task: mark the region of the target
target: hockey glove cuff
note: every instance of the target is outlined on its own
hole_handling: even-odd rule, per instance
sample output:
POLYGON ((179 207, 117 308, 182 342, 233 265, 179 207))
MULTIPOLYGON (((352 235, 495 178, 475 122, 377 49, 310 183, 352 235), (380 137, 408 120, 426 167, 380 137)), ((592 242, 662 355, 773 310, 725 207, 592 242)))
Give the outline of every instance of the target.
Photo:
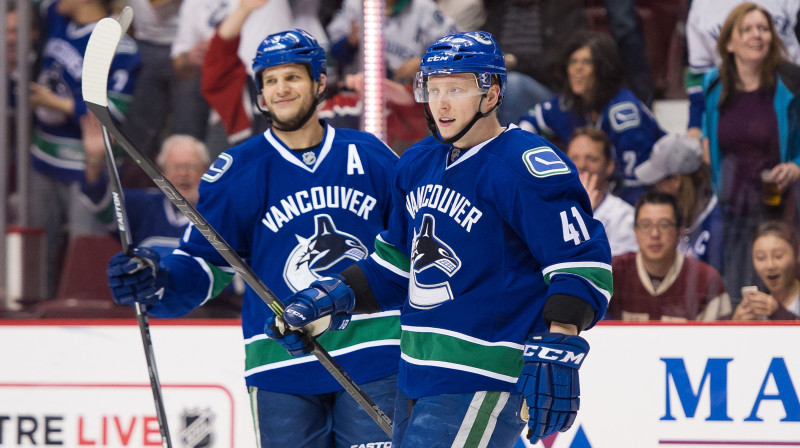
POLYGON ((116 254, 109 262, 107 271, 109 284, 114 302, 121 305, 132 305, 137 302, 146 305, 154 305, 162 299, 168 283, 168 275, 159 268, 160 257, 156 251, 148 247, 133 248, 132 258, 123 253, 116 254))
POLYGON ((578 371, 590 347, 582 337, 555 333, 543 333, 528 336, 523 354, 524 364, 522 374, 517 384, 517 391, 524 396, 529 412, 527 437, 534 443, 557 431, 566 431, 571 427, 576 417, 580 402, 580 393, 578 371))

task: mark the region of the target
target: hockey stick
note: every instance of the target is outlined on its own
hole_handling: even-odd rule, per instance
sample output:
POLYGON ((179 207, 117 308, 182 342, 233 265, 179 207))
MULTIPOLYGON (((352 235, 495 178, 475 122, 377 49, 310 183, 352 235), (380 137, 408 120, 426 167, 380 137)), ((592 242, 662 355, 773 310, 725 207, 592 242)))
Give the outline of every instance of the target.
MULTIPOLYGON (((236 252, 202 216, 175 188, 152 162, 133 146, 113 121, 108 108, 107 87, 109 72, 116 48, 123 35, 121 26, 117 21, 110 18, 104 18, 97 23, 90 38, 84 58, 82 86, 83 97, 88 107, 115 138, 118 144, 131 156, 168 198, 175 205, 183 212, 197 229, 277 316, 281 316, 285 307, 236 252)), ((363 391, 316 340, 306 333, 302 335, 311 352, 339 383, 382 429, 387 435, 391 436, 391 420, 363 391)))
MULTIPOLYGON (((167 419, 156 364, 154 351, 149 328, 148 318, 140 303, 136 302, 135 307, 135 312, 140 332, 148 369, 150 383, 160 431, 162 448, 172 448, 167 419)), ((131 256, 132 246, 132 238, 127 217, 122 186, 114 159, 115 159, 107 128, 102 125, 102 133, 106 154, 105 161, 109 179, 109 185, 111 190, 115 216, 123 250, 126 255, 131 256)), ((130 6, 126 6, 120 13, 118 21, 123 35, 132 21, 133 11, 130 6)))
MULTIPOLYGON (((140 303, 135 302, 135 311, 147 364, 150 382, 160 431, 162 448, 172 448, 166 413, 161 392, 161 387, 156 365, 155 356, 149 328, 148 318, 140 303)), ((114 210, 123 250, 126 255, 131 256, 132 246, 132 241, 129 229, 121 183, 115 164, 113 151, 107 129, 102 127, 103 138, 106 150, 106 163, 113 200, 114 210)))

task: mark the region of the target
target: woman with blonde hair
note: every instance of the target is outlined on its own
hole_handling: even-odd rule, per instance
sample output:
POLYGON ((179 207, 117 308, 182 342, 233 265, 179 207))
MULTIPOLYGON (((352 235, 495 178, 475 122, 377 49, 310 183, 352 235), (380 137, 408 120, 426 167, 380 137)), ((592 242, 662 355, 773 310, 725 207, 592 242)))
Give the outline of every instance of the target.
POLYGON ((723 229, 724 277, 733 296, 738 296, 741 285, 752 284, 757 277, 751 266, 745 266, 740 260, 751 259, 749 237, 761 222, 772 219, 781 219, 794 225, 797 212, 797 198, 792 190, 800 176, 800 108, 797 97, 799 74, 797 67, 784 62, 784 46, 777 35, 772 17, 766 9, 753 3, 743 3, 732 10, 720 31, 716 47, 722 58, 720 68, 709 71, 704 78, 705 115, 703 121, 703 132, 705 139, 705 158, 711 165, 712 183, 723 213, 723 229), (768 202, 764 200, 767 185, 766 180, 781 192, 768 202))
POLYGON ((732 317, 733 320, 800 320, 800 281, 798 269, 800 262, 798 258, 800 245, 796 232, 783 221, 770 221, 762 224, 757 230, 752 242, 753 262, 754 267, 767 291, 762 293, 754 286, 744 286, 742 302, 737 306, 732 317))

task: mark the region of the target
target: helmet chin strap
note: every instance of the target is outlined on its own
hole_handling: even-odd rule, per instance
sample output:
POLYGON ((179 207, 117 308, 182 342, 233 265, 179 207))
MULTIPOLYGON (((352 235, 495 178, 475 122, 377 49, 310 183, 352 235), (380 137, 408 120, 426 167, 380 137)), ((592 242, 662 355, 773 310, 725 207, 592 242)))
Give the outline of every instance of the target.
POLYGON ((293 132, 298 130, 304 126, 309 121, 316 111, 317 107, 323 100, 326 93, 326 90, 321 93, 316 95, 314 104, 296 125, 286 128, 276 126, 271 112, 262 108, 257 100, 255 105, 269 123, 272 128, 282 132, 293 132))
POLYGON ((481 97, 477 111, 470 122, 459 132, 454 136, 448 139, 443 139, 440 134, 430 111, 430 107, 427 103, 424 108, 427 126, 435 138, 441 142, 449 145, 461 139, 474 125, 479 119, 489 116, 492 112, 500 106, 502 100, 498 100, 497 104, 485 113, 481 113, 480 110, 484 99, 488 96, 485 92, 481 97))

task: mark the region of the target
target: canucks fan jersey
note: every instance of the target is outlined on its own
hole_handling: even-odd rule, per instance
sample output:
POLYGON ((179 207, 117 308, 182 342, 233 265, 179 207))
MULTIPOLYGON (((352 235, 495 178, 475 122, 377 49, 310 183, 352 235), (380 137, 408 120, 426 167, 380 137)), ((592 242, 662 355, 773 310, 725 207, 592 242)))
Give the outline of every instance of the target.
POLYGON ((722 215, 717 196, 712 194, 705 207, 698 215, 678 244, 678 249, 685 255, 702 261, 712 266, 719 272, 723 272, 723 253, 722 238, 723 230, 722 215))
POLYGON ((634 173, 634 168, 648 159, 653 145, 665 133, 659 126, 652 112, 628 89, 621 88, 603 109, 597 122, 592 122, 589 117, 579 115, 565 107, 560 96, 536 105, 521 119, 520 127, 546 137, 556 135, 565 145, 569 144, 572 132, 579 127, 592 125, 602 130, 611 139, 616 166, 621 173, 626 187, 641 186, 634 173))
MULTIPOLYGON (((290 150, 269 130, 221 154, 203 177, 197 209, 207 221, 245 261, 278 298, 285 298, 322 276, 339 272, 356 261, 367 257, 376 234, 386 227, 389 215, 390 177, 398 156, 371 134, 325 125, 325 138, 319 147, 297 153, 290 150)), ((261 389, 292 394, 318 394, 341 390, 340 386, 313 356, 294 358, 276 342, 267 338, 263 330, 268 315, 273 313, 249 286, 244 295, 242 321, 246 355, 246 383, 261 389)), ((357 383, 375 380, 397 372, 399 349, 399 309, 376 314, 356 315, 345 330, 328 332, 318 339, 357 383)), ((233 271, 195 227, 191 226, 180 247, 162 262, 176 288, 168 287, 163 300, 150 310, 157 318, 182 315, 215 296, 230 280, 233 271)))
POLYGON ((612 290, 610 249, 603 226, 592 217, 590 202, 572 162, 545 139, 512 126, 498 136, 458 154, 457 150, 430 137, 409 148, 398 163, 393 180, 393 211, 389 226, 376 240, 376 251, 369 259, 359 262, 382 309, 402 305, 401 362, 397 386, 410 398, 440 394, 482 391, 513 391, 522 369, 522 351, 528 334, 548 331, 541 312, 548 296, 565 293, 585 300, 596 312, 595 321, 604 315, 612 290))
MULTIPOLYGON (((57 12, 58 2, 53 2, 46 10, 46 25, 48 36, 42 51, 41 68, 37 83, 46 86, 61 98, 71 98, 74 102, 74 110, 72 115, 42 107, 34 108, 35 121, 32 150, 32 164, 36 170, 52 178, 65 182, 79 181, 84 177, 85 156, 81 138, 80 119, 87 111, 81 91, 83 56, 96 22, 79 25, 57 12)), ((111 66, 108 85, 109 93, 109 109, 117 120, 123 119, 131 100, 141 60, 135 42, 127 35, 121 40, 111 66)))

